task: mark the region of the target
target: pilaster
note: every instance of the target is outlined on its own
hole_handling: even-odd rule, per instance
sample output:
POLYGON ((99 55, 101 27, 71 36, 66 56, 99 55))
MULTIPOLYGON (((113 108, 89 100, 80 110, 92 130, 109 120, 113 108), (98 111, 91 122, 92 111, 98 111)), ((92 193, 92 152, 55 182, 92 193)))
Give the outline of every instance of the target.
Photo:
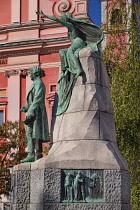
POLYGON ((13 121, 19 120, 19 116, 20 104, 20 78, 19 73, 18 75, 16 71, 15 76, 12 76, 8 78, 8 120, 13 121))
POLYGON ((20 21, 20 8, 21 4, 20 6, 20 0, 12 0, 12 9, 11 7, 12 11, 12 12, 11 16, 12 14, 11 21, 13 23, 19 23, 20 21))

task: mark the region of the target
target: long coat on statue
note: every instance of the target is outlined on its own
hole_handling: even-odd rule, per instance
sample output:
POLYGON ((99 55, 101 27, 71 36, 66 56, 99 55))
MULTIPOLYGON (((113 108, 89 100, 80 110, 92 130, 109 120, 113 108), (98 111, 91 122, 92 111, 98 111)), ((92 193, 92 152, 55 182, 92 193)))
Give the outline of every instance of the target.
POLYGON ((30 129, 32 133, 32 139, 38 139, 42 141, 43 142, 48 142, 49 140, 49 135, 48 122, 44 100, 45 100, 45 95, 46 89, 44 84, 40 78, 37 78, 33 83, 31 86, 27 96, 27 101, 26 108, 27 112, 26 116, 28 119, 28 116, 32 116, 31 121, 27 126, 26 130, 27 138, 28 140, 28 133, 30 129))

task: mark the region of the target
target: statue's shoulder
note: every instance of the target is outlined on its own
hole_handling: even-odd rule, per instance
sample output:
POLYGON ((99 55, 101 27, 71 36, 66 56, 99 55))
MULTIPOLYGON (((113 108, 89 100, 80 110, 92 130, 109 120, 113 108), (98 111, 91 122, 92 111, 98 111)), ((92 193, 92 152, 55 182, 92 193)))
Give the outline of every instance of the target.
POLYGON ((36 80, 35 85, 37 87, 44 87, 45 86, 42 80, 41 79, 37 79, 39 80, 36 80))

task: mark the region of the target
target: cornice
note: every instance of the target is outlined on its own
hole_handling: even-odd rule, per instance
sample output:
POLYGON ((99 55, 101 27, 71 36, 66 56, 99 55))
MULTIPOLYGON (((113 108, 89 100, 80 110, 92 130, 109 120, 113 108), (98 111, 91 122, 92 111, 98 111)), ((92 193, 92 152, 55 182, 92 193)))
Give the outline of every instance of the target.
POLYGON ((64 37, 60 36, 62 37, 50 38, 43 39, 41 38, 29 40, 22 40, 20 41, 8 42, 0 44, 0 48, 5 47, 10 47, 24 45, 30 44, 45 43, 57 41, 62 41, 63 39, 63 41, 68 39, 67 36, 62 36, 64 37))
POLYGON ((6 57, 10 57, 24 55, 41 54, 50 53, 54 53, 59 51, 59 50, 70 46, 70 42, 67 36, 60 37, 43 39, 39 38, 40 39, 26 40, 25 40, 17 42, 8 42, 4 44, 0 44, 0 58, 6 57))
POLYGON ((5 33, 19 31, 28 30, 41 29, 52 28, 57 27, 61 27, 62 25, 54 21, 43 21, 45 22, 39 21, 31 21, 33 22, 22 23, 18 23, 6 25, 1 25, 0 28, 0 34, 5 33))
POLYGON ((5 76, 18 75, 26 75, 25 70, 29 70, 29 68, 31 68, 33 66, 39 66, 39 62, 34 62, 32 63, 18 64, 8 65, 0 67, 0 72, 4 72, 5 74, 5 76))
POLYGON ((0 101, 0 105, 7 105, 8 103, 8 101, 0 101))
MULTIPOLYGON (((19 31, 28 30, 41 29, 54 28, 58 27, 62 27, 63 26, 59 23, 55 21, 49 20, 46 20, 42 21, 34 21, 23 23, 17 23, 6 25, 0 25, 0 34, 5 33, 19 31)), ((89 16, 85 17, 84 15, 83 17, 76 18, 79 19, 86 20, 90 20, 89 16)))

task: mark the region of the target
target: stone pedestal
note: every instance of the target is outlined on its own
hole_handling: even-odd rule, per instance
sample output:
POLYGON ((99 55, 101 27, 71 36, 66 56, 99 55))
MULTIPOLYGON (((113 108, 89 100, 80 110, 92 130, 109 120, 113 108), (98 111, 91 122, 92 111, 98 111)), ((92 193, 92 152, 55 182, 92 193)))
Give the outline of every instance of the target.
POLYGON ((43 210, 91 210, 131 210, 130 202, 129 175, 127 164, 125 160, 119 151, 116 142, 116 136, 112 105, 109 90, 109 83, 107 73, 101 57, 94 53, 89 47, 82 49, 79 53, 79 57, 84 73, 78 77, 76 84, 73 90, 69 107, 65 113, 57 117, 53 116, 52 123, 53 144, 48 156, 45 157, 33 163, 26 163, 18 165, 14 167, 12 182, 12 202, 11 209, 16 210, 16 209, 43 210))

